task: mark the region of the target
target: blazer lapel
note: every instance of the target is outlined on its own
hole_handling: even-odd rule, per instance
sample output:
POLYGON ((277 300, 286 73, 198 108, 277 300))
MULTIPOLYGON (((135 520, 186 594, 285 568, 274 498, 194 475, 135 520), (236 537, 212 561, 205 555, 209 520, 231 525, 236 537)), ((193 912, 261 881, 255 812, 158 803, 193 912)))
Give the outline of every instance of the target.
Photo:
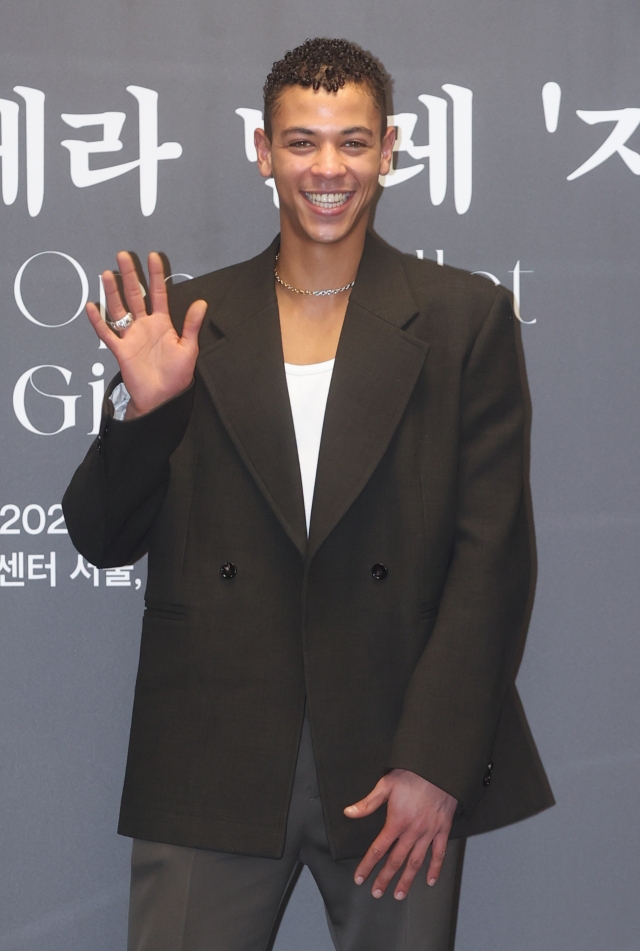
POLYGON ((295 436, 285 374, 279 319, 273 276, 274 260, 279 238, 266 251, 240 268, 237 280, 233 281, 226 296, 209 317, 209 341, 202 335, 198 369, 225 426, 243 460, 285 531, 303 555, 308 547, 302 488, 295 436))
POLYGON ((202 334, 198 369, 232 441, 283 528, 301 553, 311 558, 365 486, 389 444, 416 383, 428 349, 428 343, 404 330, 418 310, 407 283, 399 254, 368 233, 356 281, 351 294, 337 352, 324 421, 308 543, 298 456, 285 372, 273 270, 279 237, 258 257, 240 267, 225 296, 215 307, 202 334))
POLYGON ((410 292, 399 255, 386 247, 378 238, 368 234, 355 285, 351 294, 339 343, 325 415, 315 487, 307 557, 312 557, 367 483, 388 446, 400 420, 425 360, 429 344, 402 329, 416 315, 418 308, 410 292))

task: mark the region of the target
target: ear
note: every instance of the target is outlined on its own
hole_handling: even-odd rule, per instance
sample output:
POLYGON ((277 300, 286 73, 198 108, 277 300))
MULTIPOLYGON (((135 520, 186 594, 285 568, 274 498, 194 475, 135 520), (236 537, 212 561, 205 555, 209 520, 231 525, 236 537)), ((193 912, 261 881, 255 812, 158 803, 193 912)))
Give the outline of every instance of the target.
POLYGON ((389 126, 386 131, 382 139, 380 167, 379 174, 384 175, 388 174, 391 168, 393 156, 393 150, 396 139, 396 128, 393 126, 389 126))
POLYGON ((271 144, 264 130, 259 128, 254 131, 254 143, 257 154, 257 162, 259 171, 262 177, 267 178, 272 176, 271 144))

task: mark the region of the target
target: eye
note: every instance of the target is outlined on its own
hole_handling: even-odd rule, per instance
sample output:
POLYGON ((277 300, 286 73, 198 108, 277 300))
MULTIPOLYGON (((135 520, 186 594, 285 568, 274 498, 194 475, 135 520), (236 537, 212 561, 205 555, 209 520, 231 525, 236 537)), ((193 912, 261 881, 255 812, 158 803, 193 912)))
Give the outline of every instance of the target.
POLYGON ((308 140, 304 140, 295 140, 288 143, 288 147, 293 148, 305 148, 312 147, 313 143, 308 140))
POLYGON ((363 141, 359 140, 347 140, 342 146, 351 150, 358 149, 363 149, 367 147, 367 143, 363 141))

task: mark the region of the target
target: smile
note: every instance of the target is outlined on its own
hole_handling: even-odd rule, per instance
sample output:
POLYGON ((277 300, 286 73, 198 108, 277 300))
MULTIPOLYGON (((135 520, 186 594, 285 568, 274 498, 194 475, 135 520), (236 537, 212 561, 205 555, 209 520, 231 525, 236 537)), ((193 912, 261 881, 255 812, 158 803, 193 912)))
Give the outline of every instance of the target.
POLYGON ((336 193, 314 192, 302 192, 311 203, 320 208, 333 209, 337 208, 345 204, 354 192, 340 192, 336 193))

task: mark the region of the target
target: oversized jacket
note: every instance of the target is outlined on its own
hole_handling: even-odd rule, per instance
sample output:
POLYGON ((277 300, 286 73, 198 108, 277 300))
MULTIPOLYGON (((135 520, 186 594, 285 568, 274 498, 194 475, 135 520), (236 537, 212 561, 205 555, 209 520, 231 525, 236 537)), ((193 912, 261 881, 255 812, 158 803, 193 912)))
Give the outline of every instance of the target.
POLYGON ((341 333, 326 410, 308 539, 296 445, 285 375, 273 270, 278 241, 249 261, 176 285, 169 294, 172 318, 179 331, 189 303, 203 297, 208 303, 194 383, 188 391, 134 421, 116 421, 108 398, 100 431, 65 494, 63 507, 72 542, 92 564, 105 567, 131 563, 148 552, 148 585, 119 832, 174 844, 270 857, 281 855, 305 703, 308 709, 328 839, 335 859, 362 855, 383 824, 384 809, 360 821, 345 818, 342 808, 366 795, 388 768, 401 767, 418 773, 460 800, 452 835, 475 834, 524 818, 554 802, 512 681, 530 589, 530 549, 523 466, 524 408, 509 293, 483 278, 400 254, 369 233, 341 333))

